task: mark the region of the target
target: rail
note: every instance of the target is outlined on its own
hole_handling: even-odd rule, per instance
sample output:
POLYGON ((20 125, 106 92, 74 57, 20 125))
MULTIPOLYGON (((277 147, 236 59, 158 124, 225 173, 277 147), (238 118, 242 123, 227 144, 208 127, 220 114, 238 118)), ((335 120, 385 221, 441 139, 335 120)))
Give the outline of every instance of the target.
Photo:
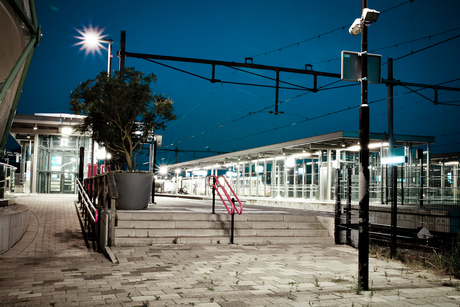
POLYGON ((236 210, 237 214, 241 215, 243 210, 243 206, 241 202, 232 188, 225 177, 226 176, 219 176, 211 175, 208 179, 208 183, 218 194, 229 214, 233 216, 236 210), (234 198, 231 197, 225 188, 226 187, 220 183, 219 178, 222 178, 225 182, 226 185, 234 196, 234 198), (225 201, 222 195, 219 191, 220 188, 225 195, 228 201, 231 205, 231 210, 230 210, 225 201), (237 200, 240 205, 240 209, 238 210, 237 206, 235 204, 235 200, 237 200), (211 179, 213 179, 213 183, 211 185, 211 179))
POLYGON ((95 250, 97 250, 97 245, 98 240, 97 231, 99 216, 98 211, 91 201, 84 188, 82 184, 78 178, 76 178, 76 182, 77 186, 80 205, 81 215, 83 219, 82 226, 84 234, 87 238, 87 240, 92 242, 93 248, 95 250), (87 230, 87 233, 84 231, 87 230))
POLYGON ((8 193, 14 192, 15 180, 15 172, 17 168, 11 165, 3 163, 0 163, 0 198, 4 198, 5 196, 5 192, 10 192, 8 193))
POLYGON ((213 189, 213 213, 215 213, 215 195, 214 191, 218 191, 217 192, 228 212, 231 216, 231 229, 230 244, 234 244, 234 216, 236 211, 240 216, 243 210, 243 206, 241 202, 232 188, 224 176, 219 176, 211 175, 208 179, 208 183, 213 189), (222 195, 219 191, 219 188, 224 193, 228 201, 231 205, 231 211, 228 207, 222 195), (219 180, 221 177, 224 181, 224 183, 229 189, 234 197, 230 197, 230 196, 225 187, 219 180), (239 211, 235 203, 236 199, 240 205, 239 211), (211 185, 211 179, 212 178, 213 182, 211 185))
POLYGON ((78 188, 79 196, 81 199, 81 203, 82 207, 84 204, 84 210, 89 216, 93 222, 93 223, 97 223, 98 221, 98 212, 96 208, 92 203, 83 186, 78 178, 76 180, 78 188), (94 216, 93 214, 92 212, 94 212, 94 216))
POLYGON ((107 246, 115 246, 115 229, 117 222, 117 212, 116 210, 118 198, 118 194, 113 173, 104 173, 106 174, 97 175, 89 178, 85 178, 83 182, 77 181, 78 183, 80 210, 85 218, 85 223, 84 227, 88 228, 88 233, 93 241, 94 248, 107 254, 112 261, 113 261, 110 251, 107 246))

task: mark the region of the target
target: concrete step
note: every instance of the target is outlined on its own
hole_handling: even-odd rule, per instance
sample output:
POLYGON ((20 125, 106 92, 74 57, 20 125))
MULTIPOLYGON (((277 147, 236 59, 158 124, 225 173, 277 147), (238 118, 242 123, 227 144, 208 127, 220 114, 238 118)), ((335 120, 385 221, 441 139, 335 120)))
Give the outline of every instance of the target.
MULTIPOLYGON (((116 244, 125 246, 138 245, 170 244, 191 244, 202 245, 225 244, 230 244, 230 237, 170 237, 148 238, 116 238, 116 244)), ((235 236, 233 244, 250 245, 284 244, 315 244, 319 243, 324 244, 334 244, 333 238, 327 236, 325 237, 239 237, 235 236)))
MULTIPOLYGON (((119 220, 118 223, 118 228, 129 229, 153 229, 176 228, 199 229, 226 229, 231 228, 231 221, 179 221, 181 220, 173 221, 135 221, 133 220, 129 221, 119 220)), ((313 222, 283 222, 261 221, 235 221, 235 225, 240 229, 322 229, 322 225, 319 221, 313 222)))
MULTIPOLYGON (((116 238, 125 237, 150 238, 155 237, 206 237, 210 236, 219 237, 229 237, 231 234, 231 229, 179 229, 175 228, 163 229, 120 229, 116 228, 116 238)), ((302 230, 278 229, 272 229, 268 230, 264 229, 240 229, 236 228, 234 231, 234 236, 270 237, 291 237, 302 236, 306 237, 317 236, 328 236, 326 229, 302 230)))
MULTIPOLYGON (((118 223, 115 233, 115 243, 120 245, 141 244, 224 244, 229 243, 231 232, 231 216, 227 214, 185 213, 163 212, 144 212, 118 212, 118 223)), ((328 239, 328 233, 316 216, 284 215, 280 214, 244 214, 234 216, 235 221, 234 228, 234 241, 243 244, 263 244, 276 243, 297 244, 310 242, 312 238, 328 239)))
MULTIPOLYGON (((119 220, 128 221, 132 220, 135 221, 140 221, 144 220, 149 221, 223 221, 231 221, 231 217, 228 213, 223 214, 193 213, 194 212, 186 213, 177 213, 150 211, 137 212, 123 211, 118 211, 117 214, 119 220)), ((279 222, 283 221, 288 222, 313 222, 317 221, 316 216, 289 215, 273 214, 262 214, 244 213, 241 215, 234 214, 235 221, 268 221, 279 222)))

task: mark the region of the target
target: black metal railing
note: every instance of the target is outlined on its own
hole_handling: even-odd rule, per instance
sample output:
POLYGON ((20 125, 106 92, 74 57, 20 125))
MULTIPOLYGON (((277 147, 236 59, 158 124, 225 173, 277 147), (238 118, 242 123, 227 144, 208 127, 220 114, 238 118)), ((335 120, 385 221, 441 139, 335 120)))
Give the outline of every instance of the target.
POLYGON ((84 226, 87 230, 88 236, 92 241, 94 250, 105 251, 105 246, 115 246, 115 229, 117 218, 117 213, 116 209, 118 198, 118 194, 113 173, 106 173, 101 175, 97 175, 89 178, 85 178, 83 184, 77 179, 78 184, 80 209, 84 222, 84 226))

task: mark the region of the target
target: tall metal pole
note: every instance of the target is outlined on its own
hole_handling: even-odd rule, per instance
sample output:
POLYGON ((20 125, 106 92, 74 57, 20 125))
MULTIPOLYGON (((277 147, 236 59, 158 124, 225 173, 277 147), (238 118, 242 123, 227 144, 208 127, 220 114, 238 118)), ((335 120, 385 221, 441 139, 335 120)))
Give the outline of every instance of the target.
POLYGON ((397 233, 397 166, 393 164, 392 169, 393 178, 392 183, 393 188, 392 193, 393 194, 391 216, 391 237, 390 252, 390 256, 391 258, 395 258, 397 253, 397 237, 396 239, 397 233))
MULTIPOLYGON (((394 97, 393 89, 394 85, 389 83, 387 86, 388 86, 388 134, 389 152, 389 156, 393 156, 394 152, 393 151, 394 146, 393 127, 393 95, 394 97)), ((392 58, 388 58, 388 80, 393 80, 393 60, 392 58)))
MULTIPOLYGON (((362 59, 361 74, 362 78, 361 83, 361 102, 359 118, 359 140, 360 144, 359 159, 359 238, 358 261, 358 280, 363 290, 367 291, 369 289, 368 285, 369 279, 369 147, 369 115, 368 94, 367 71, 367 27, 363 22, 361 33, 361 47, 362 59)), ((367 8, 368 0, 362 0, 362 11, 367 8)))
POLYGON ((342 210, 341 201, 341 186, 340 181, 341 171, 340 169, 336 169, 336 175, 335 173, 336 178, 335 185, 336 203, 335 206, 335 231, 334 236, 335 240, 335 244, 340 244, 341 242, 341 231, 340 227, 341 223, 341 214, 342 210))
POLYGON ((118 52, 119 62, 119 69, 120 73, 123 73, 124 71, 126 54, 125 50, 126 38, 126 31, 121 31, 120 42, 120 51, 118 52))

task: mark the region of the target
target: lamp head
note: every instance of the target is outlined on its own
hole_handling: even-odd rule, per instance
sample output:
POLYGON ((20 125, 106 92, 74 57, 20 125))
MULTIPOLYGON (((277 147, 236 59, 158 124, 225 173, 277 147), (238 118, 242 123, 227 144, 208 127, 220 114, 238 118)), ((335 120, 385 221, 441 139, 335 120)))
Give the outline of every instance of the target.
POLYGON ((379 16, 380 12, 376 10, 367 8, 364 8, 362 12, 362 15, 361 20, 366 24, 370 24, 377 21, 377 20, 379 16))

